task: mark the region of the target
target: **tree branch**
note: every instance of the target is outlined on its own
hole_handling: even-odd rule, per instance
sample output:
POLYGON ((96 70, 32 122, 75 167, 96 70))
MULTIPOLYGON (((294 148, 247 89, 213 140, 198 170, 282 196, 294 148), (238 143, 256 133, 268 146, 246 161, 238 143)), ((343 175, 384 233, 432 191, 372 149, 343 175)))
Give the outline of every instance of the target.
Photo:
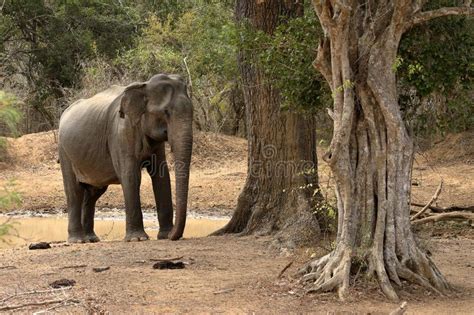
POLYGON ((31 302, 23 304, 6 306, 0 307, 0 311, 6 311, 15 310, 21 308, 35 306, 41 306, 59 303, 65 303, 69 302, 76 303, 80 303, 80 301, 76 299, 57 299, 53 300, 50 300, 38 302, 31 302))
POLYGON ((334 93, 332 83, 333 83, 332 76, 331 59, 330 44, 330 39, 326 37, 322 39, 321 38, 318 48, 317 56, 315 61, 313 62, 313 66, 322 74, 330 87, 332 93, 333 91, 334 93))
POLYGON ((416 219, 424 213, 433 203, 433 202, 437 200, 441 191, 443 183, 443 180, 441 180, 439 185, 435 193, 432 197, 430 201, 417 213, 413 216, 411 218, 412 221, 416 219))
POLYGON ((189 80, 189 87, 190 97, 192 100, 193 92, 193 85, 192 78, 189 67, 188 68, 187 59, 187 55, 183 60, 188 76, 189 80))
MULTIPOLYGON (((457 211, 474 211, 474 205, 468 206, 461 206, 441 207, 436 207, 432 205, 430 205, 429 208, 432 212, 439 213, 457 211)), ((412 202, 411 204, 412 206, 421 207, 425 207, 425 204, 415 203, 417 202, 412 202)), ((417 211, 412 210, 415 212, 417 211)))
POLYGON ((468 16, 474 15, 474 8, 470 7, 446 7, 438 9, 424 12, 420 12, 414 15, 411 23, 409 27, 423 23, 436 18, 453 15, 470 15, 468 16))

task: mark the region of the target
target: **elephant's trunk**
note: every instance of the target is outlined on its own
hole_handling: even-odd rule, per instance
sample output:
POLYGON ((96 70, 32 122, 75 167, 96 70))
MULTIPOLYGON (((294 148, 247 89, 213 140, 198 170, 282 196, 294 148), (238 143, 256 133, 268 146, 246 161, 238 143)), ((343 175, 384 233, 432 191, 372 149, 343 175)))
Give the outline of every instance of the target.
POLYGON ((191 119, 185 119, 185 121, 181 118, 179 122, 170 131, 171 138, 170 142, 174 157, 175 169, 176 215, 174 227, 169 235, 169 239, 176 240, 182 237, 186 222, 187 206, 189 182, 190 166, 191 159, 193 138, 192 123, 192 116, 191 119))

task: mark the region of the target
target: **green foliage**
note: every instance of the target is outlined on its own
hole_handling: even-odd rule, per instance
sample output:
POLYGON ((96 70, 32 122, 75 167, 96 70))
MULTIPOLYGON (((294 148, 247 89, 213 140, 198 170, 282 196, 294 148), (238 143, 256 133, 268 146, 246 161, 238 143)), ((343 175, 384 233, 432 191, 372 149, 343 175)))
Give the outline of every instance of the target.
MULTIPOLYGON (((455 131, 462 131, 474 128, 474 105, 472 101, 472 89, 474 85, 474 20, 463 17, 448 17, 437 19, 415 28, 405 35, 401 42, 400 46, 397 70, 400 80, 400 105, 405 114, 405 118, 410 122, 415 132, 420 135, 436 132, 455 131)), ((441 5, 454 5, 453 1, 446 0, 444 1, 430 1, 429 5, 435 8, 441 5)))
POLYGON ((9 233, 9 232, 13 227, 12 225, 7 222, 2 222, 4 223, 0 223, 0 240, 1 242, 1 238, 9 233))
MULTIPOLYGON (((161 72, 179 73, 191 82, 194 102, 201 129, 218 131, 232 112, 230 93, 238 90, 237 52, 241 49, 249 49, 258 56, 258 63, 264 70, 270 83, 280 91, 283 108, 294 109, 317 114, 324 105, 331 103, 331 95, 325 82, 312 65, 322 31, 310 3, 306 2, 304 16, 290 19, 278 27, 272 35, 252 31, 247 27, 234 25, 234 0, 62 0, 58 1, 36 0, 5 0, 0 25, 0 88, 13 89, 20 99, 32 107, 54 128, 61 108, 69 104, 68 96, 73 95, 83 87, 95 92, 113 83, 146 80, 153 74, 161 72)), ((462 130, 473 128, 474 107, 472 103, 474 40, 473 19, 458 17, 437 19, 413 29, 402 40, 398 57, 392 67, 399 75, 401 105, 407 119, 418 133, 429 132, 434 129, 426 122, 436 122, 436 130, 462 130), (426 105, 435 94, 443 96, 442 110, 434 110, 426 105)), ((457 5, 459 0, 429 0, 427 9, 457 5)), ((350 84, 345 84, 340 89, 349 88, 350 84)))
POLYGON ((22 51, 18 51, 13 47, 15 53, 19 55, 27 54, 30 58, 29 63, 39 72, 37 81, 44 81, 48 84, 55 83, 65 87, 72 87, 80 74, 80 63, 99 54, 110 58, 115 57, 119 50, 130 46, 133 42, 133 36, 137 29, 138 18, 131 9, 116 5, 115 1, 92 0, 86 1, 75 0, 67 1, 35 1, 21 0, 19 1, 6 1, 2 12, 7 24, 10 28, 7 33, 8 37, 3 40, 3 46, 16 44, 26 49, 22 51))
MULTIPOLYGON (((0 90, 0 132, 7 135, 16 136, 18 133, 18 125, 22 117, 21 111, 17 108, 17 103, 15 97, 12 95, 0 90)), ((6 142, 4 138, 0 137, 0 161, 4 160, 6 155, 6 142)), ((0 207, 1 205, 1 199, 0 201, 0 207)))
POLYGON ((306 8, 304 16, 290 19, 287 23, 279 25, 274 34, 270 35, 263 32, 254 32, 248 27, 243 27, 240 34, 242 49, 248 49, 258 53, 259 61, 270 79, 270 83, 280 91, 282 98, 282 107, 314 112, 322 107, 329 99, 329 92, 323 79, 312 65, 315 58, 319 39, 323 35, 317 19, 312 8, 306 8))
POLYGON ((473 82, 474 66, 474 24, 464 18, 455 17, 436 20, 412 30, 402 41, 400 47, 400 54, 403 61, 399 68, 399 72, 403 83, 415 87, 420 96, 425 96, 435 91, 449 91, 455 88, 458 84, 465 88, 471 87, 473 82))
POLYGON ((230 110, 230 106, 226 97, 233 86, 237 75, 236 60, 237 48, 235 44, 236 32, 233 20, 233 11, 227 4, 217 1, 187 1, 187 10, 180 15, 170 14, 164 18, 151 13, 145 21, 147 26, 143 28, 143 32, 135 41, 136 45, 131 49, 124 52, 115 60, 114 65, 129 77, 135 80, 146 80, 156 73, 175 73, 180 74, 192 84, 192 95, 197 115, 202 118, 198 122, 201 129, 217 131, 230 110))
POLYGON ((16 98, 12 95, 0 90, 0 125, 3 124, 7 128, 7 132, 13 135, 17 135, 18 131, 17 128, 22 116, 20 111, 17 106, 16 98))
POLYGON ((21 195, 17 192, 14 189, 15 184, 13 181, 9 181, 0 191, 0 211, 3 210, 10 208, 13 206, 19 205, 21 202, 21 195))
POLYGON ((179 73, 184 76, 188 76, 184 58, 186 59, 193 81, 199 81, 200 76, 212 74, 228 80, 236 74, 235 64, 236 50, 233 40, 235 36, 235 30, 232 20, 232 11, 224 5, 218 3, 204 7, 197 5, 202 1, 195 1, 196 5, 177 18, 173 15, 168 15, 163 21, 154 15, 150 15, 146 21, 147 27, 143 29, 143 34, 137 38, 135 48, 125 52, 119 60, 120 64, 130 73, 146 78, 158 72, 179 73))
POLYGON ((139 15, 129 7, 121 5, 120 1, 106 0, 31 1, 27 0, 8 0, 4 2, 0 24, 0 70, 4 79, 3 84, 16 87, 26 94, 25 103, 31 106, 42 115, 51 128, 56 127, 56 113, 60 106, 58 102, 65 94, 65 89, 76 87, 82 74, 82 64, 99 56, 110 59, 115 57, 119 51, 132 46, 134 37, 139 31, 139 15))

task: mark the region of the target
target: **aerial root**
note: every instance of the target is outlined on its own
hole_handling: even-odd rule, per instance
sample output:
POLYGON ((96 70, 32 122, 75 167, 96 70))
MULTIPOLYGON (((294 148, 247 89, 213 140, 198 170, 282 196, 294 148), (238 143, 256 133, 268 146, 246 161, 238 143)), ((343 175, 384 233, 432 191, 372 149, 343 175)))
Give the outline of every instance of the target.
POLYGON ((346 292, 349 286, 349 281, 351 262, 351 249, 344 249, 340 248, 331 253, 311 262, 305 267, 300 270, 300 273, 306 274, 302 278, 302 282, 313 282, 311 287, 305 293, 321 292, 325 292, 338 289, 339 297, 343 300, 345 297, 346 292))

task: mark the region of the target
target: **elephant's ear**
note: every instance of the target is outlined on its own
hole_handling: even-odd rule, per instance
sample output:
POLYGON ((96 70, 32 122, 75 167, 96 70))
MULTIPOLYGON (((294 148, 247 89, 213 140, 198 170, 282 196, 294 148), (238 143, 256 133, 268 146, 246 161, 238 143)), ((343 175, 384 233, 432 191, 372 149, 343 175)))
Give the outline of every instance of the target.
POLYGON ((127 86, 124 91, 121 101, 119 112, 121 118, 125 118, 125 115, 129 116, 129 118, 133 125, 135 125, 140 121, 141 115, 145 112, 146 108, 146 95, 144 89, 146 83, 139 82, 135 82, 127 86))

